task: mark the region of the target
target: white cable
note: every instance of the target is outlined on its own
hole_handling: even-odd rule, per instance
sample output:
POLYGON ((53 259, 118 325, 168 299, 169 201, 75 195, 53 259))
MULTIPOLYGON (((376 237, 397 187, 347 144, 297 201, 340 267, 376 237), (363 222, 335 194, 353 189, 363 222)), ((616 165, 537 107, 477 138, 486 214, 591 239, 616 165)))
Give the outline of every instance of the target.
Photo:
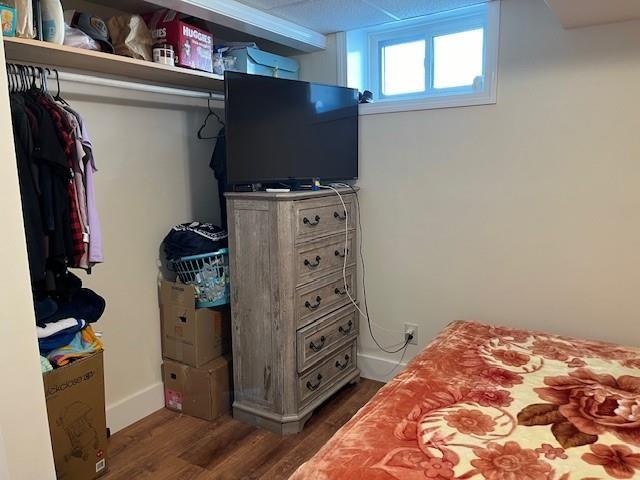
MULTIPOLYGON (((363 312, 349 291, 347 283, 347 277, 346 272, 348 259, 349 243, 349 218, 347 208, 342 196, 336 188, 329 186, 320 185, 319 188, 322 188, 332 190, 339 198, 345 213, 345 242, 343 266, 342 270, 344 286, 347 295, 350 301, 360 314, 364 317, 368 319, 368 315, 363 312)), ((351 288, 356 288, 355 285, 351 288)))
MULTIPOLYGON (((354 298, 348 293, 346 272, 347 262, 347 258, 346 254, 348 245, 348 222, 349 220, 346 205, 341 194, 335 187, 342 188, 352 188, 346 184, 337 183, 330 186, 326 185, 319 185, 319 188, 322 188, 331 190, 337 195, 341 202, 345 213, 345 255, 343 265, 343 278, 345 289, 351 302, 362 316, 369 322, 375 325, 379 329, 391 333, 398 333, 403 334, 403 331, 387 329, 371 320, 367 311, 366 313, 362 311, 354 298)), ((405 343, 401 342, 395 345, 389 346, 389 349, 405 343)))
MULTIPOLYGON (((339 191, 333 186, 323 185, 319 185, 319 188, 332 190, 339 198, 345 213, 345 238, 344 257, 342 271, 344 288, 351 303, 356 309, 367 321, 370 324, 378 325, 371 321, 368 312, 365 313, 360 307, 349 291, 347 283, 347 276, 346 272, 347 268, 349 245, 349 216, 347 208, 343 198, 339 191)), ((385 348, 390 349, 400 345, 404 345, 404 351, 400 361, 398 364, 402 361, 406 352, 406 347, 408 346, 408 342, 402 342, 385 348)), ((349 185, 343 184, 333 184, 337 187, 351 188, 349 185)), ((388 330, 380 327, 380 329, 395 333, 402 333, 404 332, 388 330)), ((357 288, 354 284, 353 288, 357 288)))
POLYGON ((384 379, 393 375, 398 368, 402 365, 402 361, 403 361, 406 354, 407 349, 405 347, 402 351, 402 355, 398 361, 389 372, 384 373, 380 374, 380 378, 384 379))

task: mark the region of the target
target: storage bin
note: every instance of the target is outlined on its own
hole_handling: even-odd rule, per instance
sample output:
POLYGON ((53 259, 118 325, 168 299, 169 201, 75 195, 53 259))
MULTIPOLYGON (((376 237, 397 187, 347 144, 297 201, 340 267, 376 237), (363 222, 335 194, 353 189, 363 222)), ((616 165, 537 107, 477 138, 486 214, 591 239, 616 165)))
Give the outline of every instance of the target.
POLYGON ((246 73, 296 80, 299 78, 299 64, 296 60, 267 52, 262 51, 255 48, 248 47, 241 49, 233 50, 229 52, 228 56, 235 57, 236 61, 235 66, 233 70, 246 73))
POLYGON ((177 273, 180 281, 186 284, 195 286, 197 293, 196 304, 198 308, 204 308, 224 305, 229 303, 230 296, 229 277, 228 249, 224 248, 214 252, 205 254, 183 257, 172 263, 173 268, 177 273))

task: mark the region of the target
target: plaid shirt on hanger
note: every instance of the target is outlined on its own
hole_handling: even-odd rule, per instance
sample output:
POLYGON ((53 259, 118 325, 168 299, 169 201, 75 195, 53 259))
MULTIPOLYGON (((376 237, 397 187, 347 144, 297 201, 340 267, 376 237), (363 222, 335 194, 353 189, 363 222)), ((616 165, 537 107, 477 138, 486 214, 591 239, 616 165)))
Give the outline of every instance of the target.
POLYGON ((70 228, 72 237, 73 249, 73 258, 68 259, 70 267, 78 267, 81 259, 85 251, 86 245, 83 240, 83 228, 80 219, 75 186, 71 179, 73 175, 73 148, 75 144, 73 136, 73 129, 56 105, 43 96, 38 96, 38 101, 50 114, 56 126, 56 130, 67 158, 70 171, 70 179, 67 185, 67 194, 69 203, 70 228))

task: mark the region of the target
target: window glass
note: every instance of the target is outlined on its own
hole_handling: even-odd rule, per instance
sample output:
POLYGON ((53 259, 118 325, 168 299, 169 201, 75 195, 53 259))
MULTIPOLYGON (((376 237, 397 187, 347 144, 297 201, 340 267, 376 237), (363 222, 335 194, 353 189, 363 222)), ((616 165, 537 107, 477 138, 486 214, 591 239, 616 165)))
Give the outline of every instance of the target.
POLYGON ((468 86, 473 85, 475 78, 483 75, 483 52, 484 30, 481 28, 472 30, 433 37, 434 67, 433 88, 439 89, 468 86))
POLYGON ((388 96, 408 94, 424 92, 426 87, 425 83, 425 64, 426 40, 416 40, 408 42, 386 45, 381 48, 382 94, 388 96))

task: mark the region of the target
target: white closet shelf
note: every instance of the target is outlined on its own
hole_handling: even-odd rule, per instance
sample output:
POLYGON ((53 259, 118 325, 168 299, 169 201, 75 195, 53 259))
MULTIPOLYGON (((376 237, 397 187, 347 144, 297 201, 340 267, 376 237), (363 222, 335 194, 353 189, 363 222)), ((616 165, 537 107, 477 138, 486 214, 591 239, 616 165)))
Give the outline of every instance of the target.
POLYGON ((51 67, 69 71, 111 78, 122 78, 148 84, 173 87, 211 92, 224 92, 223 76, 179 67, 174 67, 112 54, 87 50, 36 40, 8 37, 4 37, 4 43, 6 60, 10 62, 31 64, 51 67))

